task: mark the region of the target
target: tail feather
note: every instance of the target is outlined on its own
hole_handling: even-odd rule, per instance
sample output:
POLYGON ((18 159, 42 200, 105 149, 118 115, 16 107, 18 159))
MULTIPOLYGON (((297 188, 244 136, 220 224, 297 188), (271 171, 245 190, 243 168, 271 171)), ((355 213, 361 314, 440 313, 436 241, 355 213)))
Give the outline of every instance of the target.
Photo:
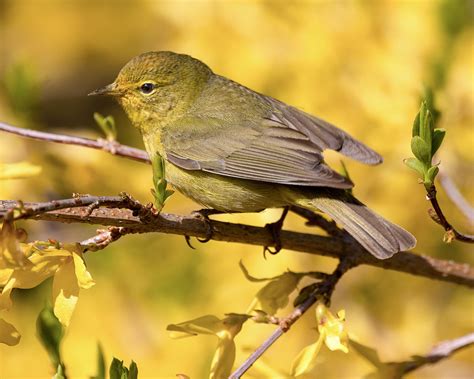
POLYGON ((346 231, 350 234, 365 248, 372 254, 379 259, 385 259, 389 258, 398 252, 410 249, 414 247, 416 243, 416 239, 411 234, 400 227, 383 218, 371 210, 354 198, 344 193, 344 196, 338 196, 332 191, 326 196, 318 196, 311 199, 299 200, 297 205, 316 211, 321 211, 327 214, 338 223, 342 225, 346 231))

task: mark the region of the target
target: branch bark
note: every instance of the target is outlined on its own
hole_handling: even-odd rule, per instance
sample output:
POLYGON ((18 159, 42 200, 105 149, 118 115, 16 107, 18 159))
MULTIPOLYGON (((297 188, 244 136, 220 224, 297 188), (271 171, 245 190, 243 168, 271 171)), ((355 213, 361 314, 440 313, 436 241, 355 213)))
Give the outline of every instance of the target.
MULTIPOLYGON (((342 259, 349 256, 354 263, 361 264, 397 271, 428 278, 463 285, 474 289, 474 268, 469 265, 408 252, 401 252, 386 260, 379 260, 370 254, 352 238, 346 237, 342 238, 328 237, 311 234, 288 231, 281 231, 281 241, 284 249, 342 259)), ((207 222, 195 217, 163 213, 147 219, 134 216, 130 209, 107 208, 96 208, 91 210, 90 205, 96 203, 98 196, 81 196, 81 206, 51 211, 44 213, 32 215, 30 219, 69 223, 84 223, 108 226, 122 227, 127 229, 127 234, 156 232, 194 237, 205 238, 208 233, 208 226, 207 222)), ((211 224, 213 231, 212 240, 263 246, 274 246, 273 238, 265 228, 217 221, 212 220, 211 224)), ((14 201, 0 201, 0 217, 20 204, 14 201)), ((106 197, 109 206, 113 206, 114 200, 119 204, 124 204, 123 195, 114 197, 106 197)), ((43 203, 24 203, 24 207, 35 207, 44 209, 48 206, 43 203)), ((63 204, 74 204, 76 198, 62 200, 63 204)))

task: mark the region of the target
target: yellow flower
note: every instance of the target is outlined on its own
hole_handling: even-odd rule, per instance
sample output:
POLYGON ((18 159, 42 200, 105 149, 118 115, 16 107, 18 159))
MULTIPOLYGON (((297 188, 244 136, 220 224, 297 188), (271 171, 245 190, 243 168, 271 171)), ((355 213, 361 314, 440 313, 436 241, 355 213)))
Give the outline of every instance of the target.
MULTIPOLYGON (((9 310, 12 306, 11 293, 14 288, 26 289, 36 287, 49 277, 54 276, 53 285, 53 302, 55 315, 64 326, 68 326, 75 307, 77 303, 80 289, 87 289, 93 286, 94 282, 84 263, 81 246, 74 244, 62 244, 47 242, 21 243, 15 240, 15 232, 12 226, 5 228, 6 222, 2 230, 0 245, 0 294, 0 311, 9 310)), ((0 342, 7 343, 14 341, 16 330, 9 324, 0 319, 0 342)))
POLYGON ((316 307, 316 317, 318 326, 318 330, 320 334, 318 340, 314 343, 305 347, 297 356, 292 363, 291 372, 291 376, 296 377, 309 372, 315 367, 318 355, 323 343, 323 341, 331 351, 338 350, 348 353, 348 337, 347 332, 344 327, 345 315, 345 311, 343 310, 339 311, 335 317, 323 303, 318 303, 316 307))
POLYGON ((320 334, 320 338, 323 338, 326 345, 331 351, 340 350, 348 354, 348 337, 347 332, 344 327, 345 317, 345 310, 340 310, 335 317, 323 303, 319 303, 316 307, 316 317, 318 324, 318 330, 320 334))

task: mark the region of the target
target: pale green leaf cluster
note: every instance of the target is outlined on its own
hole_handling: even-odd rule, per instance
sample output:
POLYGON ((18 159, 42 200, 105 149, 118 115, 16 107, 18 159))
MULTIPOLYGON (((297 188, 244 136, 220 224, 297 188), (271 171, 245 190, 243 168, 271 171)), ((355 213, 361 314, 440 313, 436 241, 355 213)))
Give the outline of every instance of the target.
POLYGON ((111 141, 115 141, 117 138, 117 131, 115 122, 114 118, 110 115, 108 116, 104 116, 101 114, 97 112, 96 111, 93 115, 94 119, 97 124, 101 129, 106 137, 107 140, 111 141))
POLYGON ((411 147, 414 157, 408 158, 404 160, 405 164, 417 172, 421 177, 424 185, 427 189, 432 186, 435 178, 439 171, 438 164, 432 164, 433 157, 440 147, 445 135, 445 130, 440 128, 435 128, 434 125, 435 124, 432 111, 430 111, 427 101, 424 100, 418 113, 414 121, 412 131, 411 147))
POLYGON ((167 189, 167 181, 165 177, 165 160, 158 152, 152 157, 153 177, 154 189, 151 190, 155 200, 155 205, 160 212, 163 207, 165 202, 174 192, 174 191, 167 189))

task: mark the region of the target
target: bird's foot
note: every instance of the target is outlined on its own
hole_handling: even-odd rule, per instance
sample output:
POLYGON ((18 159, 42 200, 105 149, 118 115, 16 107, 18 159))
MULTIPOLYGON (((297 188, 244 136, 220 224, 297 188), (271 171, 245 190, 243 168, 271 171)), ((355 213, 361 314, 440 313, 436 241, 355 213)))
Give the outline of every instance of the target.
POLYGON ((280 252, 282 248, 281 235, 282 226, 285 219, 289 211, 289 207, 285 207, 281 216, 279 220, 273 223, 269 223, 264 226, 270 233, 272 237, 274 244, 274 251, 268 246, 264 246, 263 254, 265 255, 267 252, 274 255, 280 252))
MULTIPOLYGON (((219 214, 223 213, 214 209, 200 209, 202 210, 193 211, 191 214, 192 216, 205 222, 207 228, 206 233, 206 238, 201 238, 197 237, 196 239, 201 243, 205 243, 211 240, 213 235, 213 230, 210 218, 208 217, 215 214, 219 214)), ((194 249, 190 241, 190 236, 185 236, 186 243, 193 249, 194 249)))

